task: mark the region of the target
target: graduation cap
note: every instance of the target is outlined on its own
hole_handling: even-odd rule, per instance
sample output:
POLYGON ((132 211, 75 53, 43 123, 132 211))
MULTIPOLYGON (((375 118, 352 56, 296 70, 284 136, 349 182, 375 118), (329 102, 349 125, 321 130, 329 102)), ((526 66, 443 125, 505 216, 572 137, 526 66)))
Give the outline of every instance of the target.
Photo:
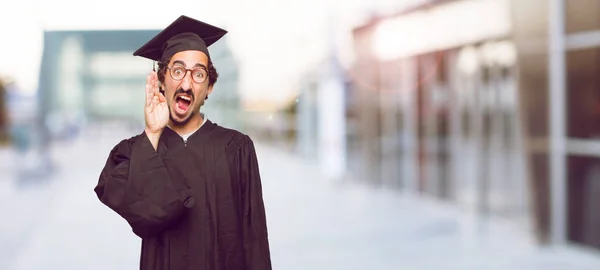
POLYGON ((182 15, 149 41, 134 52, 133 55, 147 58, 155 61, 164 62, 168 61, 172 56, 178 52, 188 50, 196 50, 204 52, 210 59, 210 55, 207 48, 225 35, 227 31, 218 27, 205 23, 189 17, 182 15))

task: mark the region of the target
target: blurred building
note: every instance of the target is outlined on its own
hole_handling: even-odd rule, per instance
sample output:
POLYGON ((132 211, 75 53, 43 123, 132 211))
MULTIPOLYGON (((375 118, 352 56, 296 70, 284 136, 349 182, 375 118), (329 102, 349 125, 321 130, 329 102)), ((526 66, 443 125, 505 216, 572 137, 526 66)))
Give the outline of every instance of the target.
POLYGON ((202 109, 201 109, 211 121, 223 126, 231 128, 239 129, 243 128, 242 107, 239 90, 239 82, 240 74, 238 62, 227 43, 228 37, 224 36, 218 43, 211 45, 210 50, 211 58, 216 69, 219 75, 217 83, 215 84, 212 92, 202 109))
MULTIPOLYGON (((69 136, 86 122, 114 121, 124 123, 142 131, 144 121, 143 116, 145 76, 153 69, 152 61, 131 55, 134 51, 157 34, 160 30, 97 30, 93 31, 78 30, 74 31, 46 31, 44 37, 44 49, 40 82, 40 100, 44 124, 48 129, 49 135, 61 137, 69 136)), ((240 108, 237 89, 238 75, 238 68, 224 37, 224 39, 211 46, 212 59, 219 73, 219 79, 205 106, 211 119, 227 122, 235 120, 234 112, 240 108)))
POLYGON ((518 90, 517 47, 512 37, 510 5, 508 1, 444 1, 438 4, 425 4, 390 17, 378 19, 354 31, 357 58, 351 75, 358 102, 354 110, 360 141, 354 150, 363 159, 354 168, 358 174, 373 176, 368 178, 374 183, 419 192, 454 202, 479 211, 505 215, 525 223, 528 211, 525 198, 527 190, 524 150, 517 94, 518 90))
POLYGON ((356 127, 348 144, 351 158, 356 159, 348 169, 365 181, 437 198, 485 216, 501 216, 528 231, 539 241, 545 243, 551 240, 582 244, 600 248, 600 212, 595 211, 596 198, 600 198, 600 102, 598 89, 600 68, 600 2, 593 0, 546 1, 490 0, 456 0, 452 1, 429 1, 390 16, 376 18, 353 31, 356 58, 350 73, 354 106, 348 107, 349 123, 356 127))

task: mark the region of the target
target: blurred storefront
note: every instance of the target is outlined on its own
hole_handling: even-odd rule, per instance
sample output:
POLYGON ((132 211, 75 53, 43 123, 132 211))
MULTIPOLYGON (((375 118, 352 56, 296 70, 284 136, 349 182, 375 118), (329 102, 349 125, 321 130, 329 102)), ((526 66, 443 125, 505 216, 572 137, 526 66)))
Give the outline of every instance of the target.
POLYGON ((375 184, 434 197, 485 215, 501 216, 526 230, 532 229, 532 234, 539 242, 560 241, 562 237, 571 242, 600 247, 600 214, 594 211, 595 199, 600 193, 600 151, 598 90, 600 66, 600 16, 597 12, 600 2, 593 0, 562 1, 472 0, 432 1, 384 18, 377 18, 354 30, 355 60, 351 72, 352 88, 359 101, 349 110, 354 111, 358 141, 348 151, 360 157, 349 169, 375 184))

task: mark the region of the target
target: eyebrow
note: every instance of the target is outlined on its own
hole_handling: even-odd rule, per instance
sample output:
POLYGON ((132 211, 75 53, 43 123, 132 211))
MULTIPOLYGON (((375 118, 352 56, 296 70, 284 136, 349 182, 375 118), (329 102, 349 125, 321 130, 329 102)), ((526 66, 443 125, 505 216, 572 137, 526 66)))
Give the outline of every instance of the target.
MULTIPOLYGON (((194 68, 200 67, 205 69, 206 71, 208 68, 206 66, 200 63, 196 63, 194 66, 194 68)), ((180 60, 175 60, 173 63, 173 65, 177 64, 182 65, 185 67, 185 65, 186 67, 185 62, 184 62, 180 60)))

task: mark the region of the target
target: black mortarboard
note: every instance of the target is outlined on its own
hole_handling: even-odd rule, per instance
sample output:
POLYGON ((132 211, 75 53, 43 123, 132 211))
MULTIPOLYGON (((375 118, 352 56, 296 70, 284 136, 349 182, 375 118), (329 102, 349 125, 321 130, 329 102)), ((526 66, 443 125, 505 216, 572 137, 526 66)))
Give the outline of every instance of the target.
POLYGON ((178 52, 188 50, 198 50, 203 52, 210 58, 208 47, 217 41, 225 35, 227 31, 212 25, 202 22, 186 16, 182 15, 140 48, 133 53, 134 56, 141 56, 155 61, 164 62, 168 61, 172 56, 178 52))

